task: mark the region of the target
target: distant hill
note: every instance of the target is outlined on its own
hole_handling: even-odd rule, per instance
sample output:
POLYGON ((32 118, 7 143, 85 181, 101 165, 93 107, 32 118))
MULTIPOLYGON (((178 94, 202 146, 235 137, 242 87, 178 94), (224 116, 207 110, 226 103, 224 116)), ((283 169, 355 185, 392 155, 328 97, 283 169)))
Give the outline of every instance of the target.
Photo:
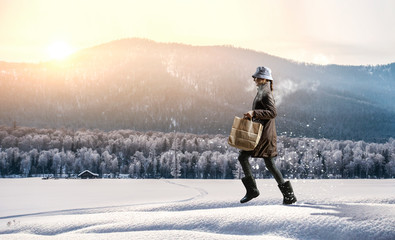
POLYGON ((395 135, 395 64, 371 66, 347 66, 329 65, 325 66, 299 63, 276 57, 260 52, 227 46, 194 46, 171 43, 159 43, 144 39, 123 39, 79 51, 64 62, 48 62, 37 64, 0 62, 0 124, 11 125, 14 121, 19 125, 38 127, 96 128, 104 130, 131 129, 142 131, 174 131, 204 134, 228 134, 234 115, 240 116, 250 109, 256 92, 251 76, 257 66, 264 65, 272 68, 274 79, 274 93, 278 109, 277 130, 279 134, 319 138, 361 140, 381 142, 395 135))

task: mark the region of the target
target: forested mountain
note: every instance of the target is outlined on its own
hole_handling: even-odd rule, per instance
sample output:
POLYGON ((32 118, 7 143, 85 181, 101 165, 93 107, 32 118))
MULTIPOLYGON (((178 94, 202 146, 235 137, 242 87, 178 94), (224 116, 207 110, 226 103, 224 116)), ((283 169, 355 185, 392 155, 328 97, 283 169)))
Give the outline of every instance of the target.
POLYGON ((337 139, 362 140, 377 142, 384 142, 395 135, 395 63, 376 66, 342 66, 332 65, 324 66, 292 62, 260 52, 227 46, 209 46, 205 47, 171 43, 160 43, 143 39, 123 39, 80 51, 64 61, 55 61, 36 64, 0 62, 0 124, 11 126, 14 122, 22 126, 78 129, 82 128, 106 130, 129 129, 141 131, 186 132, 200 134, 228 134, 235 115, 240 116, 250 109, 256 92, 251 76, 257 66, 264 65, 272 68, 274 79, 274 93, 278 109, 277 126, 278 133, 289 136, 337 139))

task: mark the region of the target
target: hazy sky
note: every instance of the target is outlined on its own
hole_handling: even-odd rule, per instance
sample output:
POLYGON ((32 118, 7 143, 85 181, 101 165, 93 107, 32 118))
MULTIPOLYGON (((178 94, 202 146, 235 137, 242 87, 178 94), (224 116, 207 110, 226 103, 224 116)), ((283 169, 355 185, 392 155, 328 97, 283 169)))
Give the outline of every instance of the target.
POLYGON ((395 62, 395 13, 395 0, 222 0, 136 0, 15 0, 0 0, 0 60, 11 61, 44 61, 50 58, 48 49, 54 42, 61 41, 69 45, 76 50, 123 38, 136 37, 148 38, 160 42, 176 42, 197 45, 231 45, 251 49, 294 60, 324 64, 332 63, 357 65, 362 64, 384 64, 395 62))

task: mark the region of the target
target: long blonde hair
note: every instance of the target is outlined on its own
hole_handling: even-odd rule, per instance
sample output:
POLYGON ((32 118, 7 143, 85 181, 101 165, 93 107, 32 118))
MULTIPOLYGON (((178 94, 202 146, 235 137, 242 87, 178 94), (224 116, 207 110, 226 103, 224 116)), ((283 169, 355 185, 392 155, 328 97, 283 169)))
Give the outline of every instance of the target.
POLYGON ((272 92, 273 90, 273 81, 271 80, 265 79, 268 81, 270 81, 270 86, 272 92))

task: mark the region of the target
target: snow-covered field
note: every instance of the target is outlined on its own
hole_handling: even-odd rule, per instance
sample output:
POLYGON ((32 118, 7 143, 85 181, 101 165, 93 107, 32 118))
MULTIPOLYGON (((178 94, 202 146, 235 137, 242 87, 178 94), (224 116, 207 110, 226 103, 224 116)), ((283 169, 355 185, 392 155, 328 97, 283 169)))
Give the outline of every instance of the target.
POLYGON ((282 196, 273 179, 257 180, 261 195, 250 202, 242 205, 238 201, 245 193, 240 180, 201 180, 161 179, 157 180, 113 179, 80 180, 74 179, 46 180, 34 179, 0 179, 0 239, 170 239, 330 239, 375 239, 395 239, 395 180, 291 180, 298 200, 296 205, 286 206, 282 205, 282 196))

